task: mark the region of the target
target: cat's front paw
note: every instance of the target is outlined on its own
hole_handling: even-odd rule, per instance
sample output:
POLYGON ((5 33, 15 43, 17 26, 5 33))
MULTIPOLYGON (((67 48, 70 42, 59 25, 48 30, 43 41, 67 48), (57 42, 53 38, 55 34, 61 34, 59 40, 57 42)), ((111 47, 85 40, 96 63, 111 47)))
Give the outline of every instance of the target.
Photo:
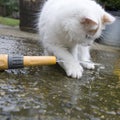
POLYGON ((69 65, 69 66, 66 71, 67 76, 74 78, 79 79, 82 77, 83 70, 82 66, 81 66, 78 64, 72 64, 74 65, 69 65))
POLYGON ((95 70, 95 64, 92 62, 90 61, 86 62, 88 61, 84 62, 81 62, 81 64, 84 68, 93 70, 94 68, 95 70))

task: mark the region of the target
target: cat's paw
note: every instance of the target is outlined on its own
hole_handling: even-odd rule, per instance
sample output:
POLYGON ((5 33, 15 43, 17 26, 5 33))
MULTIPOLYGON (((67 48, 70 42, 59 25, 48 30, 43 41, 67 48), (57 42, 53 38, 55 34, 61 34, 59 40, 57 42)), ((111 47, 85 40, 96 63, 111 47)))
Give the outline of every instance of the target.
POLYGON ((67 76, 74 78, 79 79, 82 77, 83 70, 82 66, 81 66, 78 64, 72 64, 74 65, 69 65, 69 66, 66 71, 67 76))
POLYGON ((95 70, 95 64, 93 62, 89 61, 90 62, 82 62, 81 64, 84 68, 93 70, 94 68, 95 70))

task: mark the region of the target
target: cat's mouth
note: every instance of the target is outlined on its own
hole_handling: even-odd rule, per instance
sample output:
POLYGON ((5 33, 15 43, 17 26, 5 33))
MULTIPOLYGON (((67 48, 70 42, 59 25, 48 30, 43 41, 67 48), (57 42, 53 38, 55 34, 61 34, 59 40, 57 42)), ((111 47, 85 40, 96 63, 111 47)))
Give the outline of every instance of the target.
POLYGON ((93 44, 94 40, 90 39, 92 40, 88 40, 82 43, 80 43, 84 46, 91 46, 93 44))

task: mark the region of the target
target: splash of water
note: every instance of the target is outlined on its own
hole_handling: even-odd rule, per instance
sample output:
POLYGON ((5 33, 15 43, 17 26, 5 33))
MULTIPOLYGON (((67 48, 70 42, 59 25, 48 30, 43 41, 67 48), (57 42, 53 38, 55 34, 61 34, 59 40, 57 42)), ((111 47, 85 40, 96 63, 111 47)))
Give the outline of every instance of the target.
MULTIPOLYGON (((79 61, 79 65, 80 64, 87 62, 85 63, 91 63, 95 65, 96 66, 104 66, 100 63, 97 63, 89 61, 79 61)), ((59 60, 59 59, 55 62, 60 63, 72 63, 67 61, 61 60, 59 60)))

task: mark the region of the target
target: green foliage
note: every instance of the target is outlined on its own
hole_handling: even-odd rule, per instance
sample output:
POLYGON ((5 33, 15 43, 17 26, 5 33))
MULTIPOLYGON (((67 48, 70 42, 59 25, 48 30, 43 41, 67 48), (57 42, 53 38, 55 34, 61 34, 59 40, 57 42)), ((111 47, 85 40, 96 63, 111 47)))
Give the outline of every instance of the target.
POLYGON ((106 8, 106 9, 111 10, 120 10, 120 0, 97 0, 98 2, 103 4, 106 8))
POLYGON ((11 15, 13 11, 17 11, 15 12, 19 11, 19 0, 0 0, 0 5, 5 7, 8 15, 11 15))
POLYGON ((109 0, 107 4, 106 2, 106 6, 108 6, 110 8, 115 9, 119 9, 120 11, 120 0, 109 0))

